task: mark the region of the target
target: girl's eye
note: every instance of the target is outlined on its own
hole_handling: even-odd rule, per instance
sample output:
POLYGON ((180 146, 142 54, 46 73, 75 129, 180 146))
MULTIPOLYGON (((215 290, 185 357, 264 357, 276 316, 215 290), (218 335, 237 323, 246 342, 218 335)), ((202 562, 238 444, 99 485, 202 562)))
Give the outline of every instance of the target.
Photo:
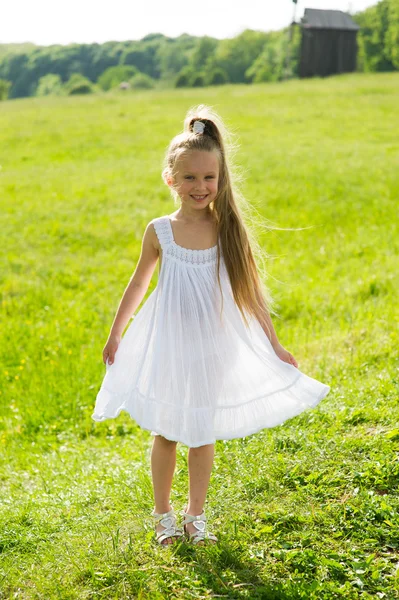
MULTIPOLYGON (((185 176, 185 179, 193 179, 193 176, 185 176)), ((214 179, 214 176, 206 176, 206 179, 214 179)))

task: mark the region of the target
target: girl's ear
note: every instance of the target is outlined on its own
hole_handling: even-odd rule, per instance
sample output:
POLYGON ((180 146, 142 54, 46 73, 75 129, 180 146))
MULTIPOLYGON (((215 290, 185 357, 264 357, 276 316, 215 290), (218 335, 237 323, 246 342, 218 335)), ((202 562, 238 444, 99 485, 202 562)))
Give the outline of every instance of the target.
POLYGON ((171 175, 167 175, 166 178, 166 182, 169 187, 173 187, 174 183, 173 177, 171 175))
POLYGON ((164 172, 163 175, 164 182, 170 187, 172 187, 174 183, 173 178, 168 172, 164 172))

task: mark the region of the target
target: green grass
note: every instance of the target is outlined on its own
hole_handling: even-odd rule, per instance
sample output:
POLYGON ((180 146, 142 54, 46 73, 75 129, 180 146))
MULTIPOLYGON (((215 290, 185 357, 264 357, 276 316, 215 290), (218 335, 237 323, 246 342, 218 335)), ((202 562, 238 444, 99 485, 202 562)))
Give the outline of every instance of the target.
MULTIPOLYGON (((46 599, 143 598, 251 598, 262 599, 399 598, 399 495, 398 322, 399 74, 344 76, 322 80, 87 97, 24 99, 0 103, 1 293, 0 452, 0 598, 46 599), (91 413, 105 371, 101 354, 119 301, 138 259, 145 223, 175 208, 160 175, 164 151, 171 137, 181 129, 186 109, 200 101, 213 105, 238 134, 241 145, 237 158, 246 178, 242 191, 262 215, 280 227, 311 227, 300 231, 275 231, 259 235, 262 246, 271 256, 268 282, 282 316, 273 320, 281 343, 297 358, 300 369, 333 388, 320 405, 281 425, 241 439, 218 442, 206 506, 207 516, 221 543, 215 548, 158 548, 152 540, 150 454, 152 437, 125 414, 103 423, 92 422, 91 413)), ((179 444, 171 505, 182 509, 187 495, 187 447, 179 444)), ((156 284, 156 271, 147 296, 156 284)))

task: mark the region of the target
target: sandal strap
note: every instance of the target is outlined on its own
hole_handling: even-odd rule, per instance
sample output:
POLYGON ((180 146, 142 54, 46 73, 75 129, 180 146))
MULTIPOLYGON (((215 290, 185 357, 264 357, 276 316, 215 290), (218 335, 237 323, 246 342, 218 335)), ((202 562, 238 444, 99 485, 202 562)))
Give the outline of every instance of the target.
POLYGON ((218 542, 218 538, 212 533, 206 530, 206 523, 207 521, 204 510, 200 515, 191 515, 182 510, 181 513, 184 516, 183 523, 185 525, 192 522, 197 531, 190 533, 186 530, 187 534, 188 534, 190 539, 194 544, 199 542, 201 540, 207 539, 211 539, 218 542))
POLYGON ((156 513, 154 509, 151 513, 154 519, 156 525, 159 521, 164 528, 164 529, 156 533, 156 537, 157 541, 161 543, 161 542, 168 537, 178 537, 183 536, 183 532, 180 528, 176 527, 176 517, 173 508, 168 511, 164 513, 156 513))
POLYGON ((184 524, 189 523, 195 521, 202 521, 206 522, 206 518, 205 511, 204 511, 199 515, 193 515, 186 513, 183 508, 180 514, 184 516, 183 522, 184 524))
POLYGON ((202 540, 207 539, 211 539, 215 541, 218 541, 218 539, 213 533, 209 532, 202 532, 198 531, 191 534, 190 535, 190 540, 194 541, 193 542, 193 543, 197 543, 202 540))
POLYGON ((170 528, 172 529, 166 529, 162 531, 157 533, 156 536, 157 541, 161 543, 165 539, 169 537, 179 537, 183 536, 183 532, 179 529, 175 528, 170 528))
POLYGON ((162 513, 156 513, 154 508, 151 514, 154 518, 156 522, 157 522, 164 518, 171 517, 175 516, 174 510, 172 507, 168 512, 162 513))

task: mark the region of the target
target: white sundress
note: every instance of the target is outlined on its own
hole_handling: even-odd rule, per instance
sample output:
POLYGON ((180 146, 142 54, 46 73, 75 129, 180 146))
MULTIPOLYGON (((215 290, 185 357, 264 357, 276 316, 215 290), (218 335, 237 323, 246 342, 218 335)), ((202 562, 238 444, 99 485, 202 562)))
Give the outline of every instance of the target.
POLYGON ((92 419, 98 422, 117 417, 123 409, 144 429, 174 441, 193 447, 246 436, 277 425, 319 403, 330 392, 330 386, 308 376, 294 366, 283 361, 278 357, 258 320, 248 314, 249 328, 245 323, 234 299, 223 256, 220 261, 220 275, 223 294, 223 315, 220 319, 221 297, 216 273, 217 261, 217 246, 203 250, 188 249, 178 245, 174 240, 171 222, 167 215, 152 220, 162 251, 162 263, 157 285, 132 320, 120 342, 112 365, 106 362, 106 373, 97 396, 92 419))

